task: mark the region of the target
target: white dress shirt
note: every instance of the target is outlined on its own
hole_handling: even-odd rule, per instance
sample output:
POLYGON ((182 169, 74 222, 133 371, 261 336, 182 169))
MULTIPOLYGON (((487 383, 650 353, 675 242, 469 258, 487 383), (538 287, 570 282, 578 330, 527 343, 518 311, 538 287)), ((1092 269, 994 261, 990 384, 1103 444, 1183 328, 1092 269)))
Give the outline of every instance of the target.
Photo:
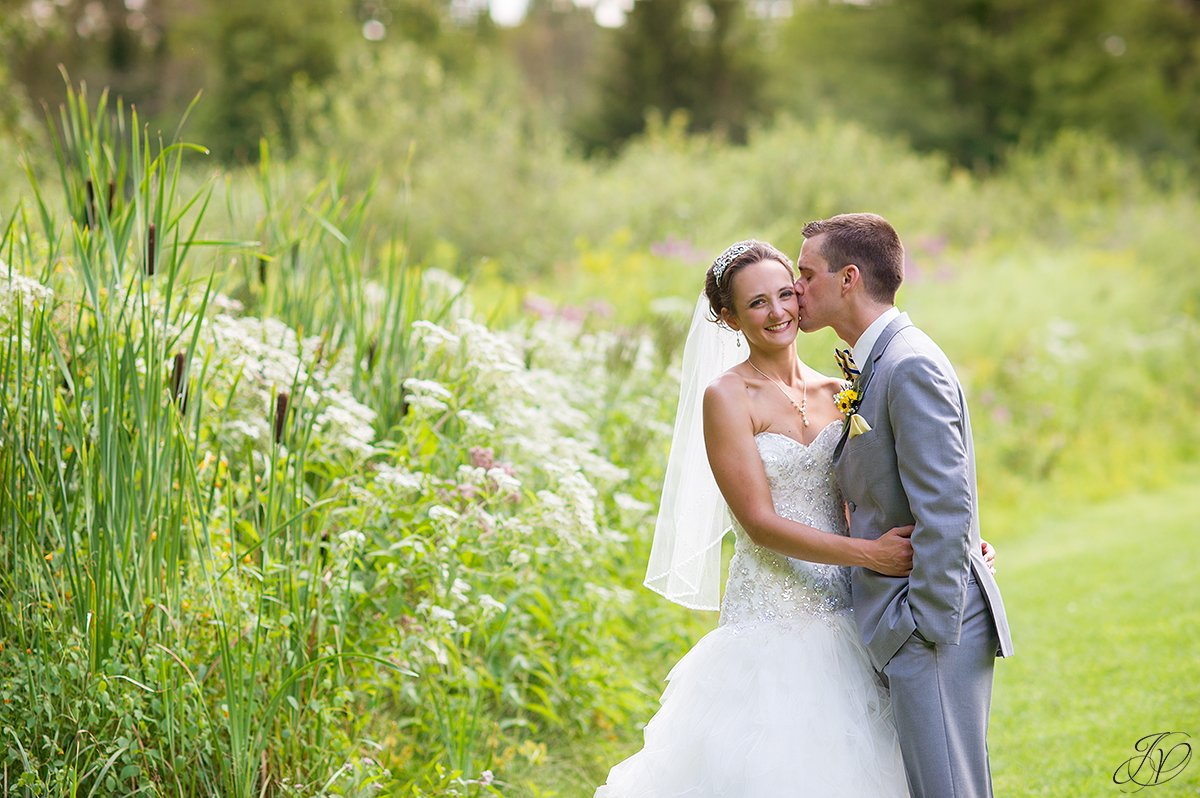
POLYGON ((889 323, 900 315, 900 311, 894 306, 885 311, 871 323, 854 344, 851 349, 852 356, 857 367, 861 370, 869 360, 876 342, 889 323))

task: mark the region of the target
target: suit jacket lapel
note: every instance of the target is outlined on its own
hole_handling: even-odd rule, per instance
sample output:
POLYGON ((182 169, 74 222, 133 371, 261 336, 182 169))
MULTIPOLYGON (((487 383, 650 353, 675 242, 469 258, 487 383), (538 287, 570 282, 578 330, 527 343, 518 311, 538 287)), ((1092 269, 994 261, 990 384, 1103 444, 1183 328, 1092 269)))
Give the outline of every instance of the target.
MULTIPOLYGON (((862 365, 859 380, 860 404, 865 395, 874 370, 874 365, 883 355, 888 346, 899 331, 912 325, 907 314, 902 313, 886 326, 873 346, 870 358, 866 363, 862 365)), ((834 453, 834 461, 839 460, 842 452, 848 440, 849 424, 844 424, 841 436, 834 453)))
POLYGON ((874 345, 868 361, 861 368, 861 391, 864 395, 876 362, 882 357, 894 337, 899 331, 912 325, 907 314, 902 313, 886 326, 874 345))

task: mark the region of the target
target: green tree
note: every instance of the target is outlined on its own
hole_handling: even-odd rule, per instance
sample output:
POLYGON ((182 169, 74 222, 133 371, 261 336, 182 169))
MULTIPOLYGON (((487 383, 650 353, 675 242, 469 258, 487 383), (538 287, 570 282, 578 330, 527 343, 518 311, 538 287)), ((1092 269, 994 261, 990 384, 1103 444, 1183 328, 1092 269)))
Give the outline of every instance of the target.
POLYGON ((0 42, 6 67, 33 101, 55 107, 64 99, 65 84, 60 74, 60 65, 73 79, 85 81, 94 88, 107 88, 137 104, 143 116, 161 111, 166 94, 163 68, 167 53, 162 44, 166 17, 172 0, 146 0, 142 3, 126 3, 122 0, 57 0, 53 2, 34 2, 30 0, 3 0, 0 4, 0 42))
POLYGON ((365 34, 367 23, 382 25, 375 30, 389 42, 407 41, 418 45, 422 51, 436 57, 442 66, 450 70, 458 71, 474 67, 480 52, 489 49, 496 37, 496 31, 485 5, 447 0, 358 0, 359 14, 363 21, 365 34))
POLYGON ((319 84, 336 72, 338 43, 346 41, 355 31, 329 0, 258 0, 252 3, 220 3, 214 11, 211 76, 214 98, 205 104, 205 140, 221 158, 250 161, 257 156, 259 139, 269 134, 287 152, 296 143, 292 122, 292 87, 297 80, 319 84))
POLYGON ((623 27, 613 34, 612 53, 597 89, 598 108, 580 130, 580 136, 589 147, 611 147, 644 130, 648 113, 656 112, 666 116, 678 111, 687 112, 692 131, 716 131, 736 140, 743 140, 752 117, 761 109, 761 72, 742 0, 637 0, 623 27))
POLYGON ((825 1, 800 6, 783 33, 774 94, 798 116, 828 114, 858 119, 880 130, 905 136, 919 148, 944 150, 960 163, 981 167, 995 164, 1017 142, 1046 142, 1067 126, 1095 130, 1144 153, 1170 152, 1195 158, 1200 147, 1196 132, 1200 105, 1200 3, 1111 0, 899 0, 889 3, 850 4, 825 1))
MULTIPOLYGON (((0 59, 0 138, 9 139, 20 135, 27 123, 27 108, 24 95, 12 76, 6 60, 0 59)), ((25 35, 26 26, 22 24, 20 18, 15 12, 16 0, 0 0, 0 52, 11 53, 17 44, 25 35)))
POLYGON ((593 10, 558 0, 532 0, 520 25, 502 34, 501 41, 520 69, 526 84, 546 107, 560 119, 573 119, 585 112, 589 82, 596 77, 591 73, 599 42, 605 31, 595 22, 593 10))

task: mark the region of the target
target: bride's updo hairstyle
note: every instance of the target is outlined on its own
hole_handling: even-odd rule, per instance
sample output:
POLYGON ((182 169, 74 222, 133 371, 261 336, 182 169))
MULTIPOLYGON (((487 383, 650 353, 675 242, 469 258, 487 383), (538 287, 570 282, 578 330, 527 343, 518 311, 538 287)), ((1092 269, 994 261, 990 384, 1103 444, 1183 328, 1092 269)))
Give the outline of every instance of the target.
POLYGON ((739 242, 726 249, 713 263, 709 268, 706 275, 705 294, 709 302, 711 321, 721 323, 721 310, 727 309, 733 314, 734 306, 732 285, 734 273, 746 266, 765 260, 776 260, 792 274, 792 263, 788 257, 770 244, 757 240, 751 239, 739 242))

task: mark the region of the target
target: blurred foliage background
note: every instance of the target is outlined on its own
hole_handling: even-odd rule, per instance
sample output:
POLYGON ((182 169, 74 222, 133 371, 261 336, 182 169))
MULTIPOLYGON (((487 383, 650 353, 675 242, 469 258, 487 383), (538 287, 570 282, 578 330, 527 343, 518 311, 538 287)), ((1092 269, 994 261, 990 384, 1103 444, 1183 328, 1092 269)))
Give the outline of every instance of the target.
POLYGON ((905 0, 901 2, 831 2, 827 0, 590 0, 493 0, 508 26, 494 23, 486 0, 270 0, 236 5, 212 0, 4 0, 0 36, 4 51, 5 123, 11 127, 21 96, 36 104, 61 100, 63 88, 56 66, 120 94, 150 118, 173 122, 199 90, 210 96, 191 130, 225 162, 253 160, 261 134, 277 135, 289 150, 299 142, 294 91, 298 84, 319 87, 338 77, 369 85, 378 80, 356 59, 413 46, 433 61, 451 85, 476 85, 503 72, 502 85, 488 85, 487 98, 513 112, 538 109, 547 125, 568 131, 571 146, 610 153, 646 128, 649 114, 687 113, 687 128, 742 142, 750 128, 788 116, 802 121, 830 117, 854 122, 977 170, 1002 165, 1014 146, 1044 144, 1066 127, 1095 132, 1144 157, 1173 156, 1194 165, 1200 145, 1200 53, 1196 52, 1200 13, 1194 0, 1065 0, 1051 6, 1026 0, 905 0))
MULTIPOLYGON (((715 619, 682 611, 640 588, 669 436, 682 332, 708 262, 731 241, 758 236, 796 254, 804 221, 850 210, 875 210, 895 222, 909 250, 900 304, 947 349, 971 395, 986 535, 999 545, 1022 655, 999 668, 993 738, 997 790, 1007 795, 1100 795, 1136 738, 1163 726, 1199 733, 1200 692, 1178 664, 1200 658, 1194 529, 1186 498, 1200 451, 1200 375, 1191 355, 1200 340, 1200 4, 1194 0, 636 0, 495 0, 0 0, 0 478, 0 726, 6 738, 2 782, 17 794, 221 794, 588 795, 614 762, 634 750, 671 664, 715 619), (279 392, 292 394, 298 441, 272 430, 279 392), (158 445, 179 479, 146 485, 158 445), (169 424, 187 378, 195 383, 183 427, 169 424), (156 283, 142 273, 158 246, 163 263, 156 283), (1069 658, 1069 684, 1045 676, 1069 658), (46 479, 44 462, 59 462, 62 480, 46 479), (1077 604, 1102 623, 1074 623, 1077 604), (1084 574, 1105 584, 1088 598, 1084 574)), ((799 341, 806 361, 831 371, 829 332, 799 341)))

